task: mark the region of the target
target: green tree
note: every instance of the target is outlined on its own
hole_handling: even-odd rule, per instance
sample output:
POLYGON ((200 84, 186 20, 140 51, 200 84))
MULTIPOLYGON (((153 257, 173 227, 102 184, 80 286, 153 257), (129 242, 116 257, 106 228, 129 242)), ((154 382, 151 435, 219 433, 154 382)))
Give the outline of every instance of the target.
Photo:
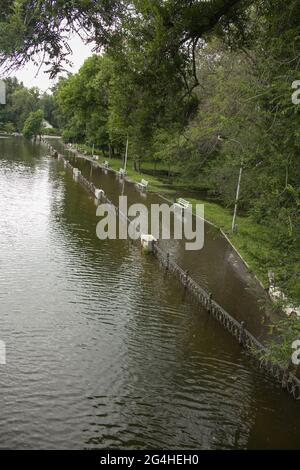
POLYGON ((56 87, 54 87, 51 94, 45 93, 42 94, 39 101, 39 106, 43 111, 45 120, 49 122, 54 128, 59 129, 64 125, 64 121, 57 102, 55 98, 56 87))
POLYGON ((10 112, 12 113, 13 119, 19 132, 21 132, 24 126, 25 122, 27 118, 30 113, 36 111, 39 107, 39 90, 36 88, 28 89, 25 87, 21 87, 14 91, 11 97, 11 108, 10 112))
POLYGON ((61 81, 56 93, 55 98, 59 106, 61 111, 64 115, 66 124, 64 132, 64 136, 72 140, 87 143, 91 145, 95 144, 99 148, 107 152, 110 146, 107 126, 108 118, 108 88, 110 77, 109 59, 105 56, 101 57, 95 55, 86 60, 86 61, 78 73, 70 77, 66 80, 61 81))
POLYGON ((28 117, 25 122, 23 130, 23 134, 26 139, 37 138, 37 136, 41 135, 42 131, 42 126, 44 117, 43 112, 42 110, 37 110, 39 111, 32 112, 28 117))
POLYGON ((16 130, 15 125, 13 123, 9 122, 8 122, 4 124, 3 129, 7 134, 11 134, 15 132, 16 130))
POLYGON ((12 122, 7 122, 3 127, 3 129, 7 134, 11 134, 16 131, 16 129, 13 123, 12 122))
POLYGON ((82 35, 89 41, 94 40, 99 47, 107 45, 117 47, 124 34, 129 30, 137 34, 136 39, 139 43, 148 42, 153 51, 153 57, 158 56, 157 51, 172 60, 177 60, 177 51, 181 51, 186 57, 190 51, 192 56, 199 40, 219 25, 220 30, 229 30, 229 26, 244 30, 245 14, 245 8, 252 1, 238 0, 220 0, 208 2, 200 2, 196 0, 114 0, 96 1, 69 0, 64 2, 47 0, 43 2, 36 0, 3 0, 1 5, 0 22, 0 63, 7 63, 7 59, 15 66, 22 65, 38 53, 45 54, 53 74, 57 74, 61 70, 70 50, 64 38, 71 30, 75 32, 80 30, 82 35), (32 12, 29 17, 28 11, 32 12))

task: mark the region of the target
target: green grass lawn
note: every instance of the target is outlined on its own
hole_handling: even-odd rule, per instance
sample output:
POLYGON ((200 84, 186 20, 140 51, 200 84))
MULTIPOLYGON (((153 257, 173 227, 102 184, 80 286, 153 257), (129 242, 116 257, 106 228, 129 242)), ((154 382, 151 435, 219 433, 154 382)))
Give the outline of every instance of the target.
MULTIPOLYGON (((146 179, 149 183, 149 192, 156 192, 171 193, 175 190, 169 187, 170 182, 168 181, 167 177, 163 178, 163 177, 159 178, 148 173, 143 173, 143 169, 140 174, 134 170, 133 166, 131 161, 129 161, 127 167, 127 179, 132 182, 136 183, 141 181, 141 179, 146 179)), ((111 169, 118 171, 123 168, 123 164, 122 160, 115 158, 105 159, 101 158, 98 163, 102 163, 107 160, 111 169)), ((150 161, 147 165, 143 165, 144 169, 151 170, 153 167, 153 163, 152 166, 150 161)), ((157 169, 163 169, 158 166, 157 169)))

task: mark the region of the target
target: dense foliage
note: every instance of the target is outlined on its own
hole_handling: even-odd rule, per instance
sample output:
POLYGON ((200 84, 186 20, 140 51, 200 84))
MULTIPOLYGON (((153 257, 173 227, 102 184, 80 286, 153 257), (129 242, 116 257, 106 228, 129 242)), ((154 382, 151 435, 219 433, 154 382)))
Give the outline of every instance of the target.
POLYGON ((41 135, 43 127, 43 125, 42 127, 44 115, 42 110, 37 110, 37 111, 30 113, 24 124, 23 133, 24 137, 28 139, 36 138, 36 137, 41 135))
POLYGON ((217 26, 229 31, 234 21, 236 29, 242 29, 245 19, 245 6, 252 2, 248 0, 213 0, 209 1, 187 0, 101 0, 97 1, 87 0, 2 0, 0 15, 0 63, 6 63, 8 59, 13 66, 19 66, 40 53, 48 63, 53 74, 61 70, 70 51, 67 38, 70 31, 75 31, 88 41, 94 40, 98 48, 112 45, 116 49, 129 37, 135 41, 137 47, 141 47, 143 42, 150 43, 154 53, 153 59, 160 57, 178 58, 178 51, 185 55, 193 52, 200 38, 217 26))
MULTIPOLYGON (((292 102, 293 82, 300 79, 299 65, 300 53, 300 13, 298 0, 273 0, 237 1, 214 0, 207 2, 180 0, 91 1, 75 0, 69 1, 5 0, 0 15, 0 60, 5 67, 20 65, 42 52, 53 74, 61 71, 68 56, 67 34, 77 31, 88 41, 95 41, 97 54, 89 58, 78 73, 60 81, 52 97, 38 99, 52 125, 63 127, 65 140, 94 145, 108 155, 123 156, 127 136, 130 143, 129 152, 136 166, 145 161, 165 162, 179 173, 181 184, 197 190, 226 207, 234 206, 238 170, 243 161, 244 169, 240 207, 256 224, 267 228, 269 249, 258 254, 260 264, 276 272, 277 282, 294 299, 300 300, 300 218, 299 105, 292 102)), ((14 105, 35 112, 32 99, 36 92, 11 84, 14 105)), ((24 118, 20 112, 18 117, 2 116, 0 120, 14 124, 19 130, 24 118)), ((10 101, 6 113, 12 108, 10 101)))
POLYGON ((17 132, 23 132, 24 125, 30 114, 42 109, 44 119, 55 128, 60 128, 63 123, 63 118, 56 102, 55 101, 53 94, 42 93, 36 88, 28 89, 20 82, 15 78, 8 78, 4 80, 6 85, 6 105, 0 107, 0 130, 10 133, 17 132))

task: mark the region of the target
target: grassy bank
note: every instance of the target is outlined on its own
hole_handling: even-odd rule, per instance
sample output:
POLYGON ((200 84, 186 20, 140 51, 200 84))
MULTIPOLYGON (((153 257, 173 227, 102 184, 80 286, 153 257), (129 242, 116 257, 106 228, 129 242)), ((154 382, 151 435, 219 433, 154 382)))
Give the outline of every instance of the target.
MULTIPOLYGON (((173 193, 175 190, 169 187, 169 183, 167 178, 158 177, 151 175, 148 171, 150 172, 152 166, 150 162, 146 165, 143 166, 141 173, 134 170, 132 166, 132 162, 128 162, 127 171, 127 178, 131 181, 136 183, 141 181, 141 179, 146 179, 149 183, 149 192, 156 192, 173 193), (147 172, 143 171, 147 170, 147 172)), ((109 161, 110 168, 118 172, 123 166, 121 159, 111 158, 106 160, 109 161)), ((158 170, 163 169, 158 164, 157 168, 158 170)), ((105 161, 102 158, 100 161, 101 162, 105 161)))

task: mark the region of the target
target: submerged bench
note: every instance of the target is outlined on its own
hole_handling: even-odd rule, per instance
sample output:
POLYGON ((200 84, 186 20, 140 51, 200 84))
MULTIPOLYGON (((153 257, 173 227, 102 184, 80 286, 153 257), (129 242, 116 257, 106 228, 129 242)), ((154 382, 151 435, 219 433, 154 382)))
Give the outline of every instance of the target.
POLYGON ((100 189, 95 189, 95 195, 96 199, 101 200, 105 195, 104 191, 100 189))
POLYGON ((120 177, 122 177, 126 176, 126 172, 125 169, 121 168, 118 173, 120 177))
POLYGON ((73 168, 73 174, 76 178, 77 177, 81 175, 81 171, 77 168, 73 168))
POLYGON ((147 190, 148 186, 149 186, 149 182, 143 179, 142 179, 140 183, 137 183, 137 187, 142 190, 147 190))
POLYGON ((191 203, 186 200, 182 198, 179 198, 177 202, 174 205, 174 207, 177 207, 181 209, 187 209, 191 207, 191 203))

